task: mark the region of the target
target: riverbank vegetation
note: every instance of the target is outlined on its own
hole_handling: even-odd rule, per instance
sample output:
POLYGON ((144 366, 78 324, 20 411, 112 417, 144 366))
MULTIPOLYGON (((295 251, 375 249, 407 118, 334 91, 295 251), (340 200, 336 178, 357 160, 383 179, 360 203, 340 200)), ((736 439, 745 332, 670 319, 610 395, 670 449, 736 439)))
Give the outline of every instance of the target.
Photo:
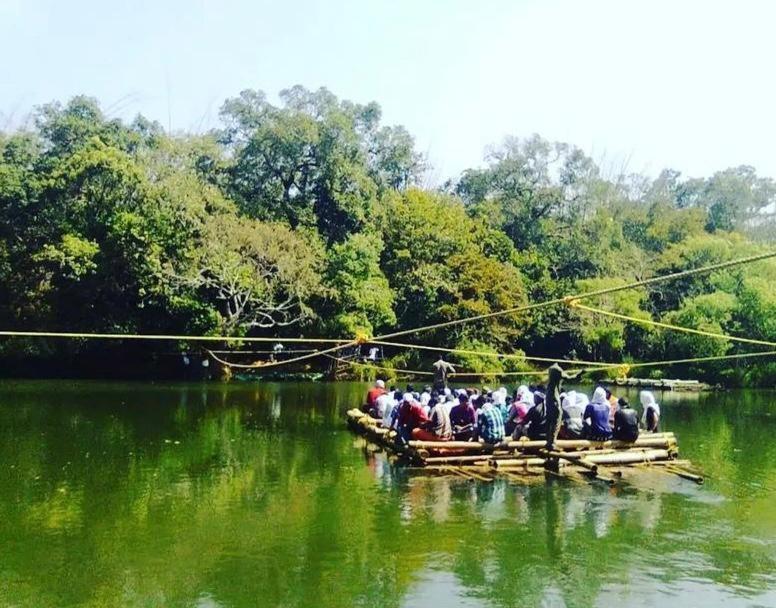
MULTIPOLYGON (((326 90, 310 91, 298 86, 281 92, 278 105, 259 91, 246 91, 222 104, 220 128, 204 134, 170 133, 141 116, 129 123, 110 117, 94 99, 83 97, 39 107, 26 127, 0 134, 0 317, 4 329, 91 332, 348 337, 418 327, 719 262, 768 250, 776 239, 776 183, 746 166, 724 169, 707 178, 688 178, 666 169, 655 178, 631 174, 608 174, 578 147, 537 137, 507 139, 488 153, 483 165, 435 187, 428 186, 429 167, 406 128, 382 125, 379 105, 342 101, 326 90)), ((410 337, 422 343, 469 349, 614 361, 695 358, 758 350, 751 346, 695 335, 664 332, 559 306, 524 314, 498 317, 410 337)), ((632 316, 776 342, 776 262, 770 260, 635 291, 625 291, 600 299, 599 307, 632 316)), ((774 386, 776 363, 762 357, 741 362, 724 360, 651 371, 719 383, 774 386)), ((5 359, 108 357, 123 345, 90 342, 12 339, 0 344, 5 359)), ((473 372, 507 366, 507 362, 471 355, 465 362, 473 372)), ((430 353, 402 352, 403 366, 425 365, 430 353)), ((171 349, 169 344, 133 346, 137 354, 171 349)))

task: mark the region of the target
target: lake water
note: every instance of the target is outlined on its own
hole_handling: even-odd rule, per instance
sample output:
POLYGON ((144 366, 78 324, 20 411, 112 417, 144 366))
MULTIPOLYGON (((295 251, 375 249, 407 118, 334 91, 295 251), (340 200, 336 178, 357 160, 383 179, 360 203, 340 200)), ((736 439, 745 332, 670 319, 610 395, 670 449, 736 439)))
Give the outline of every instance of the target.
POLYGON ((708 479, 703 487, 663 473, 648 474, 637 486, 576 485, 557 478, 528 485, 421 477, 393 468, 344 427, 343 412, 360 403, 366 385, 342 383, 258 384, 175 384, 1 381, 0 386, 0 606, 51 607, 456 606, 776 606, 776 410, 773 393, 743 392, 663 397, 663 429, 677 433, 682 456, 700 464, 708 479))

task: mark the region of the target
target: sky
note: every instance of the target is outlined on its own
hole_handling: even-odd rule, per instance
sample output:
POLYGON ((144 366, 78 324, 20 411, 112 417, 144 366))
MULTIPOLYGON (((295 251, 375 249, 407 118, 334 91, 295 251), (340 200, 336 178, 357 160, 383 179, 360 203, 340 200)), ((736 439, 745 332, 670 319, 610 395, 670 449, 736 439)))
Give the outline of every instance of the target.
POLYGON ((667 166, 697 178, 740 163, 754 166, 761 175, 776 176, 776 120, 776 82, 772 63, 776 55, 776 4, 768 1, 560 0, 299 0, 295 1, 233 0, 70 0, 66 1, 0 0, 0 130, 23 126, 36 105, 81 94, 97 97, 109 115, 130 119, 139 112, 173 130, 202 131, 218 125, 218 111, 223 101, 245 89, 261 89, 275 100, 279 91, 298 83, 313 89, 324 86, 340 97, 363 103, 376 101, 382 106, 384 123, 405 125, 433 167, 429 179, 437 182, 483 163, 487 149, 510 136, 526 137, 533 134, 578 145, 612 174, 622 171, 654 175, 667 166))

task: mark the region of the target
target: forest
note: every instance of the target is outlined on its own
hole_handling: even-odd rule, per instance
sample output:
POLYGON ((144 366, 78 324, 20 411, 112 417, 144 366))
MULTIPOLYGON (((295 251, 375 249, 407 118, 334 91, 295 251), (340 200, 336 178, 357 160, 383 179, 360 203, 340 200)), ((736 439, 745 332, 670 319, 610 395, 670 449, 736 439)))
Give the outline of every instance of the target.
MULTIPOLYGON (((218 128, 206 133, 172 133, 140 115, 130 122, 113 117, 94 99, 83 96, 38 107, 25 125, 0 132, 0 329, 106 333, 349 338, 414 328, 703 266, 768 251, 776 240, 776 182, 747 165, 723 169, 706 178, 690 178, 668 168, 655 177, 607 171, 577 146, 540 137, 507 138, 487 151, 483 164, 441 184, 429 185, 429 165, 405 127, 382 124, 380 106, 342 100, 324 88, 314 91, 295 85, 271 103, 263 91, 247 90, 222 103, 218 128)), ((613 362, 712 357, 766 349, 699 335, 672 332, 558 306, 525 313, 496 317, 408 337, 417 343, 469 350, 613 362)), ((776 261, 772 259, 604 297, 594 305, 625 315, 776 343, 776 261)), ((4 371, 32 361, 42 376, 55 361, 138 361, 194 347, 185 343, 111 343, 87 340, 11 338, 0 341, 4 371)), ((776 386, 776 361, 766 356, 649 368, 644 375, 699 379, 731 386, 776 386)), ((450 359, 470 371, 515 371, 526 367, 525 361, 459 354, 450 359)), ((398 349, 387 353, 386 366, 427 367, 433 353, 398 349)))

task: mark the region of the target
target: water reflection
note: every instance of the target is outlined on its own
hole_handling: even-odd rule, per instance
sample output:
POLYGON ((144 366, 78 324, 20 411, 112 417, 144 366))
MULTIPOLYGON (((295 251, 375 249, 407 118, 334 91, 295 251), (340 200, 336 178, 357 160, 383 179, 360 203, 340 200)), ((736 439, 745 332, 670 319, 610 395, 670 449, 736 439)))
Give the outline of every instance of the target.
POLYGON ((638 482, 638 487, 607 487, 538 478, 531 484, 475 483, 465 479, 417 476, 391 464, 386 456, 343 430, 341 414, 360 399, 363 386, 318 384, 254 385, 114 385, 86 383, 1 383, 0 404, 0 605, 147 606, 420 606, 455 605, 532 606, 661 605, 670 601, 686 605, 736 603, 776 605, 776 534, 774 425, 765 396, 753 393, 695 397, 664 407, 664 426, 678 433, 684 455, 702 462, 711 480, 704 489, 659 473, 638 482))

